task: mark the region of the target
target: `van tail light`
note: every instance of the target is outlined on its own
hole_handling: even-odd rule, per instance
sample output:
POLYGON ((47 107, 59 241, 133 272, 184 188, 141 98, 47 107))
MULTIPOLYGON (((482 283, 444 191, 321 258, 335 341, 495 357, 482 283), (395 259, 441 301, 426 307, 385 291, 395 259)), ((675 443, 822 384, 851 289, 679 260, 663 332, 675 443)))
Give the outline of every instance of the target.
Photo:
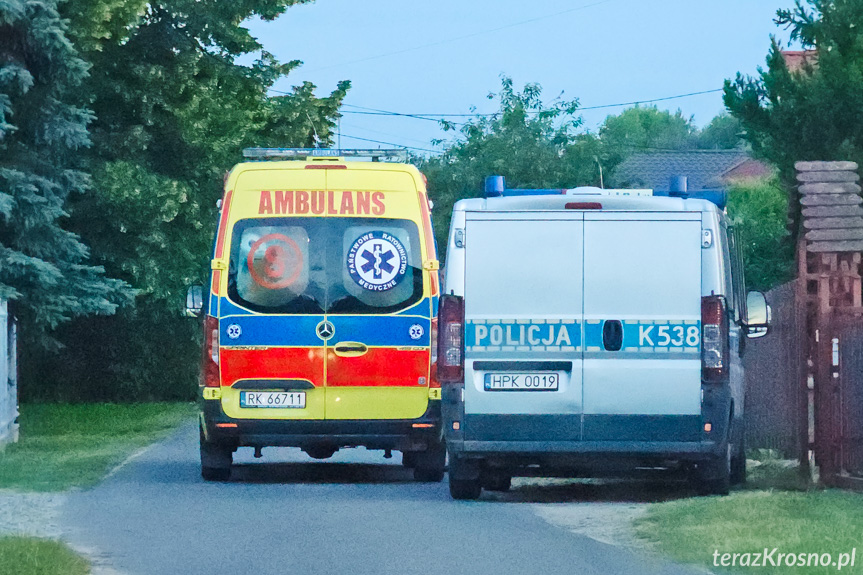
POLYGON ((702 380, 706 383, 720 383, 728 380, 729 370, 729 321, 724 297, 713 295, 702 298, 701 312, 702 316, 702 380))
POLYGON ((202 363, 202 374, 204 386, 209 387, 220 387, 219 360, 219 322, 218 318, 206 315, 204 323, 204 341, 202 363))
POLYGON ((438 318, 438 329, 437 378, 442 383, 455 383, 462 382, 464 378, 464 301, 462 297, 451 295, 444 295, 440 298, 438 318))

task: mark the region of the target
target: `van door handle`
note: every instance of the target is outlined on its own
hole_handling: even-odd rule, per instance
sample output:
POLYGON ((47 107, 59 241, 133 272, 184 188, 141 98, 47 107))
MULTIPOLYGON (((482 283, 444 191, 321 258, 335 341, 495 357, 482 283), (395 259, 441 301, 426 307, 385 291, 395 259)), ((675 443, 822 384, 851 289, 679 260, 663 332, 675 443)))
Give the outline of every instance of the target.
POLYGON ((341 342, 334 345, 334 350, 335 354, 341 357, 358 357, 368 353, 368 348, 365 344, 354 342, 341 342))

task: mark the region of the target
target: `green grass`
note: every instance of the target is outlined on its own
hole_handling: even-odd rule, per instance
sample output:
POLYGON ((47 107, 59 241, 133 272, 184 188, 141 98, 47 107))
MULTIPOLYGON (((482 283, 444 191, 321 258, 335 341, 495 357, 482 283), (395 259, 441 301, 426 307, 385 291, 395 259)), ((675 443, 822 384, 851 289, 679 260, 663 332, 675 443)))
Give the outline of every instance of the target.
POLYGON ((636 522, 636 531, 639 536, 655 544, 658 550, 681 562, 702 565, 717 573, 793 573, 801 575, 841 572, 834 567, 790 567, 782 566, 722 568, 714 566, 714 552, 727 553, 757 553, 776 547, 779 553, 832 553, 835 560, 842 553, 850 553, 857 547, 855 566, 842 569, 841 573, 863 573, 863 495, 832 490, 822 491, 793 491, 748 490, 735 492, 726 497, 702 497, 656 504, 650 507, 645 517, 636 522))
POLYGON ((150 403, 146 404, 26 404, 21 406, 20 429, 20 441, 7 447, 0 455, 0 488, 11 488, 33 491, 55 491, 94 485, 112 468, 138 449, 163 437, 183 421, 193 416, 194 406, 190 404, 150 403))
POLYGON ((87 561, 77 555, 63 543, 48 540, 26 537, 13 536, 11 537, 0 537, 0 575, 85 575, 91 572, 87 561))

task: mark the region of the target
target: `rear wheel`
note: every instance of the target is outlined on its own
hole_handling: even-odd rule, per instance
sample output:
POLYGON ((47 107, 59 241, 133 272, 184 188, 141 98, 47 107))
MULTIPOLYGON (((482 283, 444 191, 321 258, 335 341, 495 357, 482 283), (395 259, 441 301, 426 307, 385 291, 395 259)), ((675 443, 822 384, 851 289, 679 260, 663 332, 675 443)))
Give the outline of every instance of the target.
POLYGON ((735 448, 735 452, 732 457, 731 464, 731 475, 730 480, 732 485, 743 485, 746 481, 746 461, 745 432, 740 432, 738 436, 735 448))
POLYGON ((417 452, 405 451, 407 452, 402 452, 402 465, 407 468, 412 468, 416 467, 417 456, 417 452))
POLYGON ((480 497, 482 488, 480 475, 478 467, 474 464, 450 455, 449 480, 449 487, 452 498, 458 500, 474 500, 480 497))
POLYGON ((725 457, 718 457, 714 460, 699 464, 697 472, 697 488, 700 495, 726 495, 730 492, 731 477, 732 445, 729 443, 726 448, 727 454, 725 457))
POLYGON ((443 478, 445 470, 446 458, 446 448, 443 441, 435 441, 430 443, 426 451, 415 453, 414 476, 415 480, 422 482, 440 482, 443 478))
POLYGON ((202 478, 208 481, 225 481, 230 478, 232 461, 233 450, 230 446, 220 443, 207 441, 204 436, 202 429, 200 432, 200 446, 201 474, 202 478))

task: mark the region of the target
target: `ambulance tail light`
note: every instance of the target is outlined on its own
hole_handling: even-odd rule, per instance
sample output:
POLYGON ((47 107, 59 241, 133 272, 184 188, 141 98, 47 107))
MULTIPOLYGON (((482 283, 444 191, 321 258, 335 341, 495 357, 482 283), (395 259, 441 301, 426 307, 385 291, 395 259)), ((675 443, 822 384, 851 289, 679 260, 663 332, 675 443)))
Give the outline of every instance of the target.
POLYGON ((702 298, 701 312, 702 316, 702 380, 706 383, 720 383, 728 380, 729 370, 729 321, 724 297, 713 295, 702 298))
POLYGON ((444 295, 440 298, 438 318, 438 328, 437 379, 442 383, 458 383, 463 381, 464 377, 464 301, 462 297, 451 295, 444 295))
POLYGON ((219 360, 219 322, 218 318, 210 316, 206 316, 204 323, 204 340, 202 364, 202 373, 204 386, 209 387, 220 387, 219 360))
POLYGON ((431 321, 430 337, 431 357, 431 363, 436 365, 438 357, 438 319, 434 317, 431 321))

